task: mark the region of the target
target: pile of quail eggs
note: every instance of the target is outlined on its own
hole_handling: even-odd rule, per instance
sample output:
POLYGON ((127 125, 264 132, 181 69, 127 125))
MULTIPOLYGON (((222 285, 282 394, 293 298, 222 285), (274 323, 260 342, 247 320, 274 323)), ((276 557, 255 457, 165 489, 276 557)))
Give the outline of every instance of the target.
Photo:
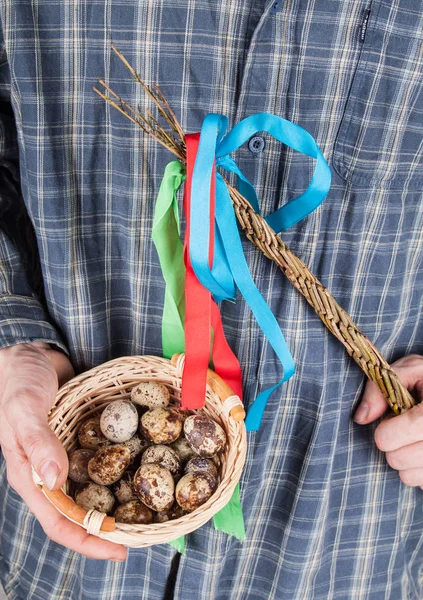
POLYGON ((144 382, 131 389, 131 400, 117 400, 109 403, 102 413, 85 420, 78 430, 79 448, 69 454, 69 478, 73 483, 75 502, 86 510, 93 509, 114 516, 117 522, 137 524, 159 523, 178 518, 194 510, 206 502, 216 490, 219 480, 219 462, 217 458, 226 445, 226 434, 218 423, 202 414, 183 411, 170 405, 171 396, 167 387, 157 382, 144 382))

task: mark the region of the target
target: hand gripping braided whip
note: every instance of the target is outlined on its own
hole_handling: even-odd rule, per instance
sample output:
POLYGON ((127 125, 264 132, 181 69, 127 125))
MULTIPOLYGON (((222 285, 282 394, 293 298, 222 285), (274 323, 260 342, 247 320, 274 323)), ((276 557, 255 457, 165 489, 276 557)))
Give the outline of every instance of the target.
MULTIPOLYGON (((337 303, 328 290, 270 227, 260 215, 256 213, 248 201, 233 187, 227 184, 238 222, 248 239, 268 258, 276 263, 292 284, 305 298, 329 330, 344 346, 349 354, 361 368, 370 380, 376 384, 392 409, 397 414, 404 412, 412 407, 416 402, 378 350, 359 329, 345 310, 337 303)), ((153 102, 159 114, 171 127, 171 132, 166 131, 148 109, 146 118, 123 100, 100 78, 99 82, 111 96, 94 87, 94 91, 171 152, 180 160, 185 163, 186 158, 185 135, 174 113, 156 84, 148 88, 120 51, 112 45, 114 51, 153 102)))

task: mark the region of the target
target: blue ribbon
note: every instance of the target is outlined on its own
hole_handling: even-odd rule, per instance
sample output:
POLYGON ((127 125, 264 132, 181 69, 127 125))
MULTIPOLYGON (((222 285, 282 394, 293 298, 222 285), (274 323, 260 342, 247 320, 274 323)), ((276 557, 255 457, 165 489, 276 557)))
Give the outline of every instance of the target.
POLYGON ((229 155, 257 132, 266 131, 281 142, 316 160, 313 177, 307 190, 265 218, 270 227, 278 233, 296 223, 318 207, 329 191, 331 179, 330 169, 313 137, 306 131, 294 123, 268 113, 259 113, 242 120, 225 136, 229 120, 221 114, 208 114, 204 120, 201 130, 200 141, 192 179, 192 190, 190 238, 190 258, 197 278, 212 294, 216 302, 235 299, 235 284, 250 307, 259 325, 275 352, 283 367, 283 379, 273 387, 262 392, 250 407, 246 420, 247 431, 259 429, 266 404, 272 392, 295 373, 294 362, 276 319, 253 281, 246 262, 232 204, 226 184, 218 172, 212 182, 213 165, 216 160, 216 165, 235 173, 238 179, 238 189, 251 204, 256 212, 260 214, 258 199, 254 188, 229 155), (210 195, 211 185, 216 185, 214 261, 210 269, 209 263, 210 227, 210 195))

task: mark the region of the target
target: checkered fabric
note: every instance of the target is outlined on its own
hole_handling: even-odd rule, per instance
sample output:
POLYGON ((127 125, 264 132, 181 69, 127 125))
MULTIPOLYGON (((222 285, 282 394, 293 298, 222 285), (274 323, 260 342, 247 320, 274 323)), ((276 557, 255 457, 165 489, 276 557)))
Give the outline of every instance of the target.
MULTIPOLYGON (((42 339, 66 351, 79 372, 117 356, 160 353, 164 286, 151 236, 154 203, 164 168, 172 156, 96 95, 92 89, 99 75, 133 105, 147 106, 146 98, 109 46, 113 41, 147 82, 157 82, 188 133, 198 131, 207 112, 226 113, 232 126, 245 117, 264 110, 294 121, 314 135, 333 171, 333 183, 326 201, 311 215, 282 235, 290 247, 315 273, 390 361, 412 352, 423 353, 422 301, 423 183, 423 4, 421 0, 219 0, 10 0, 0 3, 2 34, 0 61, 0 347, 42 339)), ((188 537, 186 555, 180 558, 173 587, 174 600, 370 600, 423 598, 423 491, 404 486, 373 443, 374 426, 357 426, 351 417, 364 385, 364 375, 276 267, 245 240, 245 252, 253 276, 280 323, 296 363, 297 374, 271 397, 260 431, 248 434, 248 457, 240 488, 248 538, 243 543, 214 530, 211 522, 188 537)), ((175 550, 166 545, 131 551, 125 564, 88 560, 48 540, 19 497, 8 487, 1 458, 0 575, 10 600, 163 600, 175 550)), ((313 173, 314 162, 264 135, 264 142, 238 150, 233 158, 257 188, 264 215, 305 190, 313 173)), ((281 379, 281 368, 241 298, 236 304, 222 303, 222 314, 227 337, 242 364, 247 407, 258 392, 281 379)))

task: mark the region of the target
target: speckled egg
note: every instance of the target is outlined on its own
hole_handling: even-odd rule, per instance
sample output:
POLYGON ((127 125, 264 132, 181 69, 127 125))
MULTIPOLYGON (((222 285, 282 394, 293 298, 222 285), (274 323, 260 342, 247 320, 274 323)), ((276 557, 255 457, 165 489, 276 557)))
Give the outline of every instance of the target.
POLYGON ((115 499, 111 491, 107 487, 91 482, 76 492, 75 498, 76 504, 77 504, 86 510, 94 509, 100 512, 111 514, 115 503, 115 499))
POLYGON ((135 492, 133 484, 133 477, 129 472, 125 472, 121 479, 116 482, 112 487, 112 490, 117 500, 121 504, 126 503, 133 500, 137 500, 138 498, 135 492))
POLYGON ((176 453, 180 459, 181 463, 183 463, 198 455, 191 447, 188 443, 185 437, 181 435, 175 442, 173 442, 170 446, 176 453))
POLYGON ((226 435, 222 427, 212 419, 200 414, 189 416, 185 421, 184 426, 184 433, 187 440, 192 449, 200 456, 210 457, 220 453, 224 449, 226 442, 226 435))
POLYGON ((131 401, 135 404, 150 408, 164 408, 168 406, 170 399, 170 394, 168 388, 164 385, 158 382, 149 381, 151 382, 142 382, 132 389, 131 394, 131 401))
POLYGON ((68 475, 71 480, 78 483, 84 483, 89 481, 90 479, 88 471, 88 463, 91 458, 95 455, 95 450, 83 449, 78 449, 69 454, 69 470, 68 475))
POLYGON ((88 470, 90 478, 95 482, 102 485, 110 485, 119 480, 128 466, 130 461, 130 450, 126 447, 122 445, 112 445, 98 450, 93 458, 88 462, 88 470))
POLYGON ((134 477, 134 489, 144 504, 153 510, 158 512, 169 509, 172 505, 174 501, 174 480, 169 470, 160 465, 151 463, 141 464, 134 477))
POLYGON ((173 409, 178 415, 182 423, 183 426, 184 424, 186 419, 193 414, 193 412, 189 410, 183 410, 180 408, 176 407, 172 407, 173 409))
POLYGON ((152 445, 143 454, 141 458, 141 464, 148 463, 157 463, 169 470, 174 477, 180 475, 181 466, 179 458, 174 450, 167 446, 163 445, 152 445))
POLYGON ((190 512, 194 510, 206 502, 212 495, 214 491, 214 479, 208 473, 202 472, 198 472, 194 473, 188 473, 181 478, 176 487, 176 501, 183 510, 190 512))
POLYGON ((130 464, 132 464, 138 456, 142 454, 151 444, 145 437, 140 435, 136 432, 130 439, 126 441, 121 444, 129 449, 131 454, 130 464))
POLYGON ((214 462, 208 458, 198 456, 188 461, 186 465, 184 470, 185 474, 189 473, 204 472, 208 473, 215 481, 217 487, 218 474, 218 470, 214 462))
POLYGON ((140 423, 141 429, 145 436, 153 442, 157 444, 169 444, 175 441, 181 433, 182 429, 182 424, 178 413, 171 408, 156 408, 147 411, 141 418, 140 423))
POLYGON ((168 521, 177 519, 185 515, 187 513, 175 502, 170 509, 163 511, 158 512, 154 514, 154 521, 157 523, 163 523, 168 521))
POLYGON ((116 522, 132 524, 148 524, 153 522, 153 512, 144 504, 138 500, 133 500, 120 505, 119 505, 114 514, 116 522))
POLYGON ((119 443, 127 441, 136 433, 138 426, 138 413, 134 405, 130 402, 126 400, 119 400, 110 403, 101 414, 100 424, 101 430, 106 438, 115 443, 119 443))
POLYGON ((90 449, 97 450, 102 447, 110 445, 111 443, 103 434, 100 427, 100 415, 91 417, 82 423, 78 431, 78 440, 81 447, 85 449, 90 449))

